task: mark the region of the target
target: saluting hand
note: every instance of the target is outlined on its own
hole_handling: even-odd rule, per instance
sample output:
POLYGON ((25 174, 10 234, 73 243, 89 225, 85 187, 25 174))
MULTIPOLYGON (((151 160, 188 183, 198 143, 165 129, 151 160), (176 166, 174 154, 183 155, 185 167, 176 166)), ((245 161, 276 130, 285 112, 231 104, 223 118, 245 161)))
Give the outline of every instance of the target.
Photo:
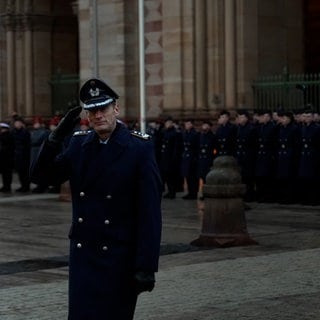
POLYGON ((48 138, 49 141, 55 143, 62 143, 65 137, 69 135, 72 131, 80 119, 79 115, 80 115, 82 108, 81 106, 76 106, 78 107, 73 108, 67 112, 65 116, 61 119, 58 125, 50 134, 48 138))

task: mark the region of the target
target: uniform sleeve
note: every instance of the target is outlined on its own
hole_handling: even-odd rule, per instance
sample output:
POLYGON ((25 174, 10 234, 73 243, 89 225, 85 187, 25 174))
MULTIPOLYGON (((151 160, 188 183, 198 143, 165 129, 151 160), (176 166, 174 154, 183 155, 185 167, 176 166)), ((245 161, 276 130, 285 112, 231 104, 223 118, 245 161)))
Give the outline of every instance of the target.
POLYGON ((141 158, 139 167, 138 188, 138 207, 137 238, 136 271, 151 271, 156 272, 158 269, 158 263, 160 250, 161 234, 161 203, 162 185, 157 164, 156 163, 152 143, 148 142, 144 142, 141 152, 141 158))
POLYGON ((68 168, 65 154, 62 151, 62 146, 58 147, 50 143, 46 140, 40 148, 38 155, 31 165, 30 172, 30 178, 32 183, 38 184, 42 184, 55 185, 60 184, 64 182, 69 179, 68 168))

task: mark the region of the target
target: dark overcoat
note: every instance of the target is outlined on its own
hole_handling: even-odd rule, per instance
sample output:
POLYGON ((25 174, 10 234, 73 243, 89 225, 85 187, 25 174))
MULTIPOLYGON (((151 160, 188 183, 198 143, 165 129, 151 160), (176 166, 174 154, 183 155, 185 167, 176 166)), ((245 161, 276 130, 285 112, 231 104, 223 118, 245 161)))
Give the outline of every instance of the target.
POLYGON ((257 130, 257 151, 256 158, 255 173, 256 177, 266 177, 270 178, 275 176, 276 166, 276 157, 277 135, 277 130, 278 130, 276 126, 273 122, 269 121, 268 123, 258 125, 257 130))
POLYGON ((62 154, 47 142, 43 145, 38 158, 32 167, 32 178, 35 183, 43 182, 56 184, 70 179, 72 197, 73 213, 70 234, 69 320, 105 320, 132 319, 137 298, 133 278, 135 271, 157 271, 160 245, 161 227, 161 183, 151 141, 147 141, 133 135, 122 125, 118 123, 107 144, 101 144, 95 131, 73 136, 66 150, 62 154))
POLYGON ((160 160, 159 164, 161 172, 164 174, 174 174, 179 168, 181 162, 182 146, 182 138, 181 133, 177 131, 174 127, 162 130, 160 160))
POLYGON ((309 124, 311 125, 303 125, 301 128, 300 151, 298 174, 299 178, 310 179, 314 179, 319 176, 320 144, 320 126, 314 123, 309 124))
POLYGON ((191 129, 182 133, 183 144, 183 148, 181 164, 181 173, 183 177, 187 177, 191 175, 196 176, 197 174, 197 169, 199 150, 199 133, 193 128, 191 128, 191 129))
POLYGON ((299 150, 300 134, 298 126, 293 123, 291 123, 286 126, 280 126, 278 133, 277 154, 277 169, 276 174, 277 178, 287 179, 288 178, 293 178, 297 176, 298 163, 299 157, 299 150))
POLYGON ((222 156, 229 155, 234 156, 237 130, 237 126, 229 122, 228 122, 224 125, 220 125, 216 131, 217 145, 217 156, 222 156))
POLYGON ((28 169, 30 165, 30 158, 31 142, 30 133, 26 128, 22 128, 18 129, 14 128, 12 132, 14 139, 14 166, 17 171, 21 171, 28 170, 28 169))
POLYGON ((11 132, 7 131, 0 134, 0 172, 11 171, 13 170, 14 162, 14 138, 11 132))
POLYGON ((199 149, 198 170, 198 176, 204 180, 205 180, 206 176, 210 170, 213 164, 214 154, 214 150, 216 147, 216 138, 214 133, 211 130, 207 132, 201 132, 199 139, 199 149))
POLYGON ((247 178, 247 177, 251 178, 254 177, 254 172, 256 155, 257 139, 256 127, 250 123, 246 123, 248 124, 238 126, 236 141, 235 152, 235 156, 241 172, 241 176, 247 178))

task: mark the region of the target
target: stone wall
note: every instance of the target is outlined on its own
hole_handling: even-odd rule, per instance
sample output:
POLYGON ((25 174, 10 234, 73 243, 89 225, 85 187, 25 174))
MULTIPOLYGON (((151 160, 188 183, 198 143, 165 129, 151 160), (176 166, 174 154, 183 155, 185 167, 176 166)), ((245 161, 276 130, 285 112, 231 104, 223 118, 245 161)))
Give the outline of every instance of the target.
MULTIPOLYGON (((144 0, 145 19, 145 73, 147 118, 156 118, 170 114, 179 118, 194 117, 198 119, 212 117, 220 110, 226 107, 233 110, 239 107, 252 108, 252 81, 260 75, 281 73, 285 66, 292 72, 304 72, 303 0, 144 0)), ((121 117, 125 119, 138 118, 140 102, 139 81, 138 4, 138 0, 101 0, 55 1, 53 8, 50 1, 6 1, 12 5, 13 13, 8 13, 8 7, 1 1, 2 25, 0 32, 0 61, 1 65, 0 110, 2 117, 15 110, 26 115, 38 114, 51 115, 51 96, 50 77, 60 69, 64 73, 79 73, 82 82, 94 76, 104 79, 120 96, 121 117), (25 10, 32 3, 31 9, 39 17, 33 20, 31 26, 28 19, 23 29, 8 28, 5 17, 12 18, 17 9, 25 10), (13 51, 13 55, 8 54, 9 49, 13 51), (94 11, 93 2, 97 7, 94 11)))

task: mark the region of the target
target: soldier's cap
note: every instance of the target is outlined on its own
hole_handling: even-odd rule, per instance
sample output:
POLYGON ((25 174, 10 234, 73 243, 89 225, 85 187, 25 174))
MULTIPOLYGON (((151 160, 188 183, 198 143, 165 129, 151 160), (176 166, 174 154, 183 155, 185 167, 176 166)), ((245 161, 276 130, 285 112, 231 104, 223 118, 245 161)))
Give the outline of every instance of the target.
POLYGON ((226 110, 222 110, 219 115, 219 116, 226 115, 230 117, 230 112, 226 110))
POLYGON ((213 125, 211 121, 209 120, 205 120, 201 123, 209 125, 211 127, 213 125))
POLYGON ((243 115, 247 117, 248 119, 250 115, 248 111, 249 110, 244 109, 238 109, 237 112, 238 115, 243 115))
POLYGON ((41 116, 34 116, 32 120, 33 124, 38 123, 42 124, 43 122, 43 120, 41 116))
POLYGON ((283 116, 287 117, 291 119, 293 119, 294 114, 292 113, 294 112, 288 111, 282 111, 277 114, 281 117, 282 116, 283 116))
POLYGON ((164 122, 171 121, 173 121, 173 117, 169 116, 167 116, 164 120, 164 122))
POLYGON ((2 122, 0 124, 0 128, 5 128, 10 129, 10 128, 9 124, 2 122))
POLYGON ((313 107, 312 104, 309 104, 305 105, 303 109, 303 113, 309 114, 314 113, 313 107))
POLYGON ((14 118, 14 122, 20 122, 25 123, 25 120, 20 116, 18 116, 14 118))
POLYGON ((118 94, 109 87, 104 81, 94 78, 93 78, 86 81, 83 85, 80 90, 79 96, 80 100, 84 105, 84 110, 91 110, 105 107, 115 102, 119 98, 118 94))
POLYGON ((271 116, 272 114, 270 110, 265 109, 261 109, 259 110, 258 110, 257 114, 260 116, 267 114, 271 116))

